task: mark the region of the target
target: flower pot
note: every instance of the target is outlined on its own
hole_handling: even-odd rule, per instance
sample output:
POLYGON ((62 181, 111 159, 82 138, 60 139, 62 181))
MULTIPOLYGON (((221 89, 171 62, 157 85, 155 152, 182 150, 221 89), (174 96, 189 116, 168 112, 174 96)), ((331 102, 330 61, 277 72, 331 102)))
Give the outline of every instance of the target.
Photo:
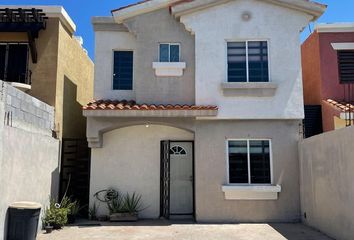
POLYGON ((113 222, 136 222, 138 219, 138 214, 134 213, 114 213, 109 216, 110 221, 113 222))
POLYGON ((62 229, 62 225, 54 223, 52 225, 54 230, 57 230, 62 229))
POLYGON ((50 234, 52 232, 53 228, 53 226, 45 226, 45 230, 47 234, 50 234))
POLYGON ((68 214, 67 216, 68 220, 68 224, 74 224, 76 221, 76 216, 72 214, 68 214))

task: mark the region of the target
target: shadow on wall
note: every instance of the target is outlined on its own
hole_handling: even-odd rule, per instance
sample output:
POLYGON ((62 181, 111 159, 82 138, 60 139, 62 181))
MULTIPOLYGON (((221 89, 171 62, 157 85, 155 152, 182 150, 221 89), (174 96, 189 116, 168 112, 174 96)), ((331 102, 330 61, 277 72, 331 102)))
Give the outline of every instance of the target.
MULTIPOLYGON (((59 190, 60 176, 59 167, 57 167, 51 174, 51 193, 50 198, 55 198, 53 199, 58 200, 59 194, 59 190)), ((59 157, 58 159, 60 159, 59 157)), ((43 207, 44 209, 44 206, 43 207)))
POLYGON ((64 95, 63 104, 63 138, 76 138, 74 139, 82 138, 86 138, 86 119, 82 113, 82 106, 77 100, 77 85, 72 82, 67 76, 64 76, 64 88, 63 97, 64 95))

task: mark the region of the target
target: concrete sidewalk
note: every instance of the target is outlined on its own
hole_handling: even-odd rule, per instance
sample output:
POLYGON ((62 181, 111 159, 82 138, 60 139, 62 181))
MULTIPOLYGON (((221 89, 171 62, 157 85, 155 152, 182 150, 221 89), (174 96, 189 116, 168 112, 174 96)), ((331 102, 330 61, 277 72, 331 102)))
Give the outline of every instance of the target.
POLYGON ((104 223, 100 226, 88 225, 82 225, 67 227, 59 231, 54 231, 50 234, 39 233, 37 240, 62 240, 66 239, 77 240, 166 240, 286 240, 330 240, 332 239, 312 229, 301 224, 211 224, 173 223, 162 221, 143 221, 136 223, 116 224, 104 223))

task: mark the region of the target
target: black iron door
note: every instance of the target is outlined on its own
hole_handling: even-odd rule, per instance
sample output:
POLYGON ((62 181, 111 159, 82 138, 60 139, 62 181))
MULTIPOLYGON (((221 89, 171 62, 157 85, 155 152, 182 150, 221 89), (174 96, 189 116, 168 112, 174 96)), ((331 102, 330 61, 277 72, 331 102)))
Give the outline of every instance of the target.
MULTIPOLYGON (((61 176, 60 183, 60 198, 62 198, 65 193, 69 197, 71 197, 79 201, 81 206, 87 206, 88 206, 89 200, 90 166, 90 149, 86 139, 63 139, 62 146, 61 176)), ((82 212, 85 214, 85 211, 87 211, 87 207, 85 207, 82 212)))
POLYGON ((160 217, 162 217, 166 219, 169 219, 170 215, 170 156, 169 152, 170 146, 170 141, 161 141, 161 162, 160 166, 161 170, 160 175, 160 217))

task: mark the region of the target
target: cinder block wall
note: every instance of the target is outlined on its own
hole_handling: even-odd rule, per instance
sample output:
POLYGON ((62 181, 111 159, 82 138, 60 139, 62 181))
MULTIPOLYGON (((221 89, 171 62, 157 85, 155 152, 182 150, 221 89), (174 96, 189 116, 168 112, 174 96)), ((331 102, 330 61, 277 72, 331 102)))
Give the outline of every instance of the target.
POLYGON ((20 128, 34 133, 38 133, 50 136, 52 135, 52 130, 54 126, 54 108, 27 94, 21 91, 2 81, 0 81, 0 90, 4 104, 4 124, 11 127, 20 128))
POLYGON ((0 240, 6 239, 7 221, 7 211, 9 204, 18 201, 32 201, 40 203, 43 209, 48 205, 50 196, 55 197, 58 191, 59 173, 59 141, 51 136, 52 128, 54 120, 54 111, 52 107, 1 81, 0 82, 0 189, 0 240))

